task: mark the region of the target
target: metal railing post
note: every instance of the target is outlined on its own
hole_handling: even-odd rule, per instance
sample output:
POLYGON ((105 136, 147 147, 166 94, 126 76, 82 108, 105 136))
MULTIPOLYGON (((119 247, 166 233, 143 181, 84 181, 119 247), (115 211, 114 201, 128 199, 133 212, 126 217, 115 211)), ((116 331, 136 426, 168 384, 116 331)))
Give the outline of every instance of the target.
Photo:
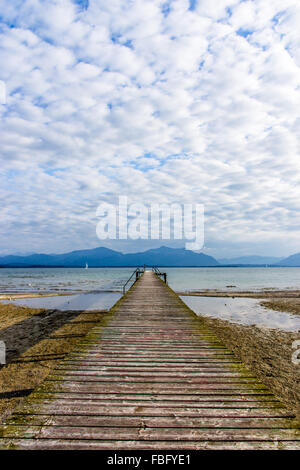
POLYGON ((152 266, 152 271, 158 276, 163 277, 165 283, 167 283, 167 273, 161 273, 159 269, 155 266, 152 266))
POLYGON ((144 271, 144 269, 137 267, 139 268, 136 268, 129 278, 123 286, 123 295, 125 295, 126 291, 126 287, 127 285, 133 277, 135 274, 135 282, 134 280, 133 285, 138 280, 140 276, 144 271))

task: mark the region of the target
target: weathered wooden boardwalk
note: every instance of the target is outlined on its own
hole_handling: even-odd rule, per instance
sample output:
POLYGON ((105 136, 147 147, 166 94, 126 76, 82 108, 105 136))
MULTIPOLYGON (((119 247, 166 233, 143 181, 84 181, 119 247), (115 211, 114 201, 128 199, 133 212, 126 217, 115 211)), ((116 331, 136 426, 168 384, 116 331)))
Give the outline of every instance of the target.
POLYGON ((234 356, 183 304, 177 296, 151 272, 146 272, 119 304, 104 327, 96 327, 27 400, 26 404, 14 414, 2 431, 1 448, 38 449, 288 449, 300 449, 300 432, 292 415, 234 356))

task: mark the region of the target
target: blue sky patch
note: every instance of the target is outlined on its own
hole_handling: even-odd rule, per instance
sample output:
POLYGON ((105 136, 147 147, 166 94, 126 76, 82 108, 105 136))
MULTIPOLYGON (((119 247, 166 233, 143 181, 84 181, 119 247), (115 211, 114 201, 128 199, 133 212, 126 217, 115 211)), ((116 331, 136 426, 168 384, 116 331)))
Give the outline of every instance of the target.
POLYGON ((229 18, 232 16, 232 9, 229 7, 227 7, 226 10, 226 12, 229 18))
POLYGON ((240 29, 236 31, 236 34, 242 37, 247 38, 253 34, 253 31, 245 29, 240 28, 240 29))
POLYGON ((197 0, 189 0, 189 9, 190 11, 194 11, 196 7, 197 3, 197 0))
POLYGON ((167 17, 169 14, 171 10, 171 2, 167 2, 162 5, 161 10, 162 12, 164 17, 167 17))
POLYGON ((275 25, 277 25, 282 17, 285 15, 286 11, 282 11, 278 13, 272 18, 272 23, 275 25))
POLYGON ((74 3, 78 5, 78 7, 82 10, 87 10, 89 6, 89 0, 73 0, 74 3))

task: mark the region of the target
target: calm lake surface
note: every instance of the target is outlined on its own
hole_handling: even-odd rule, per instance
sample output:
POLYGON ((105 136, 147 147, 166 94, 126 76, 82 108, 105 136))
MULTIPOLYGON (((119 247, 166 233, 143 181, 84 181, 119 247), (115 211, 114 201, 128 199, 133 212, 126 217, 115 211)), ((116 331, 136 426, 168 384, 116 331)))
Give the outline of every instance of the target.
POLYGON ((57 309, 62 311, 73 310, 108 310, 122 297, 121 293, 113 292, 93 292, 91 293, 84 293, 80 294, 46 297, 18 299, 13 301, 0 301, 3 303, 12 303, 15 305, 25 306, 33 308, 57 309))
MULTIPOLYGON (((134 268, 92 268, 86 269, 74 268, 5 268, 0 270, 0 294, 61 293, 75 293, 97 291, 113 291, 120 292, 123 285, 133 272, 134 268)), ((183 292, 189 292, 205 290, 253 290, 257 291, 267 289, 300 289, 300 268, 177 268, 163 268, 159 268, 168 274, 168 283, 173 290, 183 292)))
POLYGON ((0 294, 22 294, 69 293, 114 291, 120 292, 123 285, 133 272, 134 268, 91 268, 87 269, 79 268, 5 268, 0 270, 0 294))
MULTIPOLYGON (((111 308, 121 296, 122 288, 124 284, 133 272, 134 268, 91 268, 87 269, 77 268, 6 268, 0 270, 0 294, 67 294, 69 295, 14 300, 14 304, 40 308, 67 310, 99 310, 111 308)), ((160 267, 161 272, 167 272, 169 286, 178 292, 189 292, 205 290, 245 290, 254 291, 278 289, 300 289, 300 268, 166 268, 160 267)), ((257 299, 238 298, 182 296, 182 300, 198 315, 205 315, 243 324, 254 324, 271 328, 277 328, 288 331, 300 331, 300 318, 287 312, 278 312, 261 307, 257 299)))
POLYGON ((233 268, 222 267, 218 268, 160 268, 168 273, 168 283, 175 291, 188 292, 207 290, 223 290, 227 291, 234 290, 246 290, 257 291, 269 289, 300 289, 300 268, 233 268))
POLYGON ((207 316, 245 325, 256 325, 262 327, 287 331, 300 331, 300 317, 286 312, 281 312, 268 309, 260 305, 260 301, 256 299, 246 298, 238 298, 186 296, 180 296, 187 306, 199 316, 207 316))

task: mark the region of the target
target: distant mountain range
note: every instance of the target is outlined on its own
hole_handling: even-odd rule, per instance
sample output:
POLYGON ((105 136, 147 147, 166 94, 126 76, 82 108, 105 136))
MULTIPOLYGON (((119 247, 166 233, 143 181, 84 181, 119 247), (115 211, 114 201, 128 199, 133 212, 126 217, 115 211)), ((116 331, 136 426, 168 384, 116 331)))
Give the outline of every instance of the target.
POLYGON ((232 266, 262 266, 266 265, 271 266, 300 266, 300 253, 295 254, 287 258, 256 256, 245 256, 233 258, 226 258, 217 260, 211 256, 202 253, 198 253, 182 248, 175 249, 163 246, 156 249, 151 249, 144 252, 132 253, 126 254, 106 248, 102 247, 91 249, 74 251, 63 254, 48 254, 12 255, 4 256, 0 257, 0 267, 85 267, 86 263, 91 267, 133 267, 146 265, 151 266, 192 267, 205 267, 229 265, 232 266))
POLYGON ((212 257, 201 253, 196 253, 182 248, 174 249, 163 246, 157 249, 152 249, 144 252, 125 254, 107 248, 101 247, 93 249, 74 251, 63 254, 34 254, 27 256, 20 256, 12 255, 0 257, 0 266, 5 267, 81 267, 85 267, 86 263, 91 267, 133 267, 146 265, 151 266, 172 266, 176 267, 185 266, 189 267, 214 266, 219 266, 218 261, 212 257))
POLYGON ((234 258, 230 258, 218 259, 218 260, 220 264, 229 265, 270 265, 275 264, 277 265, 283 258, 276 257, 258 256, 255 255, 251 256, 243 256, 234 258))
POLYGON ((282 260, 278 263, 276 263, 280 266, 281 266, 300 267, 300 253, 299 253, 292 255, 282 260))

